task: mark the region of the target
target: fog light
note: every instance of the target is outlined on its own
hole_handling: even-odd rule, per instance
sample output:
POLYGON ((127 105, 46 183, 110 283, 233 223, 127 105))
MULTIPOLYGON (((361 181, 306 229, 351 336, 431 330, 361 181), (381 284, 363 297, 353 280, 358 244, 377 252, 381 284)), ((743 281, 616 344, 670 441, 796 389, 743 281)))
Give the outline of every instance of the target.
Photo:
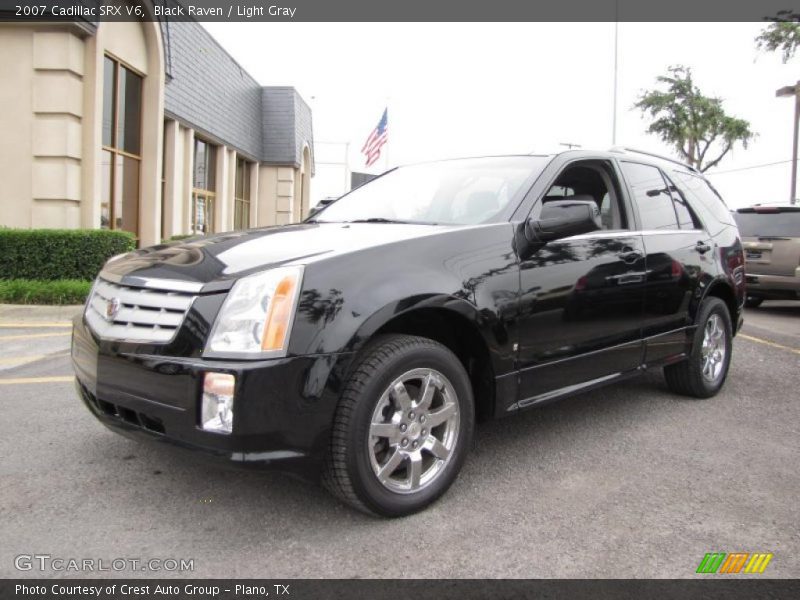
POLYGON ((233 402, 235 383, 235 377, 230 374, 207 372, 204 377, 204 382, 202 400, 201 423, 204 430, 228 434, 232 432, 233 416, 233 402))

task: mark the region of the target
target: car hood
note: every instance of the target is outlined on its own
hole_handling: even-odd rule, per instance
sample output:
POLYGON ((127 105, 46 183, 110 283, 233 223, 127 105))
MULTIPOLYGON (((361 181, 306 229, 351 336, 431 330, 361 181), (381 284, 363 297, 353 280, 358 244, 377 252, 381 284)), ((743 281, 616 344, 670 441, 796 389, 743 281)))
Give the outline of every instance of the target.
POLYGON ((109 280, 141 286, 145 280, 170 280, 178 288, 210 291, 227 289, 241 276, 282 265, 307 264, 370 248, 440 234, 457 226, 373 223, 317 223, 273 227, 220 234, 137 250, 110 261, 103 268, 102 275, 109 280))

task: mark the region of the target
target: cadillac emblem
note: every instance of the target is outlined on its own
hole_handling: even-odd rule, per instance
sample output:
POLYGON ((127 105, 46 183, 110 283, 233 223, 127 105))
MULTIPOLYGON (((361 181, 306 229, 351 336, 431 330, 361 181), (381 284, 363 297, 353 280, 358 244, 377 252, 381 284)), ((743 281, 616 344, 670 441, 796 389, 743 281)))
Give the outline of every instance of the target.
POLYGON ((119 311, 121 305, 120 298, 115 297, 108 300, 106 304, 105 315, 106 320, 110 322, 114 320, 119 311))

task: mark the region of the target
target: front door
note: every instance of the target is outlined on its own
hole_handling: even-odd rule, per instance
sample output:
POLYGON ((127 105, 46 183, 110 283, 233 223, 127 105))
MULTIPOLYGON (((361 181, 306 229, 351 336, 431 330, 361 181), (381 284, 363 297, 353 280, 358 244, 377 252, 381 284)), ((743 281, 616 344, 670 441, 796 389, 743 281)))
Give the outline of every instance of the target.
POLYGON ((519 407, 531 406, 638 369, 642 360, 641 327, 646 276, 644 264, 645 252, 641 234, 631 229, 632 221, 627 213, 615 167, 608 161, 582 161, 568 165, 534 208, 531 215, 534 219, 542 205, 551 199, 595 200, 600 208, 603 226, 600 231, 546 243, 521 261, 521 297, 518 335, 520 380, 519 407))

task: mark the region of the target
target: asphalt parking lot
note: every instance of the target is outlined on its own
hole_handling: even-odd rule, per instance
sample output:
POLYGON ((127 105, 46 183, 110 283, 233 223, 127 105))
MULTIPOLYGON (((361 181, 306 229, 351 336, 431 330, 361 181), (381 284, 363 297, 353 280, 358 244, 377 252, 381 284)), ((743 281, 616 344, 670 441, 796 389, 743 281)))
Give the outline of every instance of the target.
POLYGON ((67 314, 37 316, 29 312, 0 311, 0 390, 3 430, 0 440, 0 577, 53 576, 81 577, 81 573, 16 571, 13 558, 21 554, 44 554, 64 558, 194 559, 193 573, 108 572, 99 575, 132 577, 159 576, 303 578, 308 577, 561 577, 692 577, 705 552, 774 552, 766 574, 772 577, 800 577, 800 392, 800 302, 769 302, 747 313, 744 333, 736 339, 732 370, 722 394, 703 402, 671 395, 657 373, 510 418, 479 426, 474 449, 459 480, 442 500, 422 514, 399 520, 379 520, 351 511, 317 488, 277 474, 232 471, 205 464, 170 448, 139 444, 109 432, 93 419, 75 397, 68 358, 67 314))

